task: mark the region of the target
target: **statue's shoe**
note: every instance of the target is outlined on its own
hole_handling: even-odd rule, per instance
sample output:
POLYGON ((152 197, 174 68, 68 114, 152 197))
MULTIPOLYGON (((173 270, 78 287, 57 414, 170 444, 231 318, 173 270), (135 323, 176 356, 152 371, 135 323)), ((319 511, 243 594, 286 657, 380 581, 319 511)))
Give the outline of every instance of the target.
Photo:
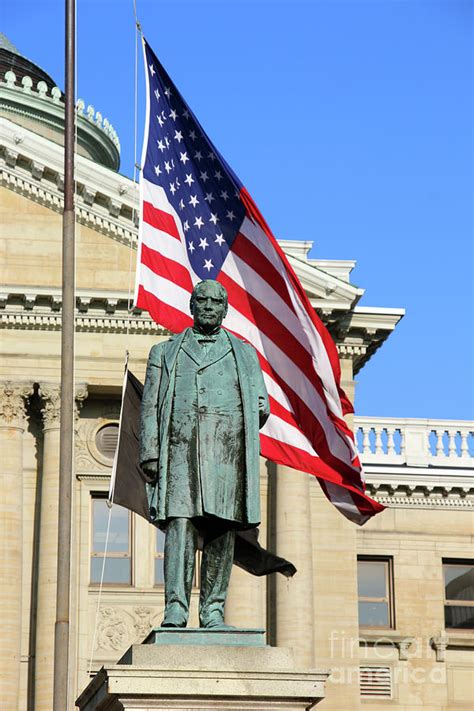
POLYGON ((237 629, 231 625, 225 624, 223 620, 218 618, 216 619, 211 619, 205 622, 206 623, 201 622, 201 628, 209 629, 222 630, 232 630, 237 629))
POLYGON ((182 628, 186 627, 186 621, 184 621, 170 617, 169 618, 165 618, 162 622, 160 626, 163 628, 182 628))

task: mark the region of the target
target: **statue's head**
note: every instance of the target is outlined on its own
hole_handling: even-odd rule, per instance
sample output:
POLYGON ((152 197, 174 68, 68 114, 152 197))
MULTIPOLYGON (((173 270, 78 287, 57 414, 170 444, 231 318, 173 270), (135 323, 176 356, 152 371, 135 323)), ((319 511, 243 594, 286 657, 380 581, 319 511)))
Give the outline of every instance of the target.
POLYGON ((228 299, 226 289, 218 282, 209 278, 196 284, 193 290, 190 301, 190 310, 194 320, 195 327, 204 332, 211 332, 220 327, 228 309, 228 299))

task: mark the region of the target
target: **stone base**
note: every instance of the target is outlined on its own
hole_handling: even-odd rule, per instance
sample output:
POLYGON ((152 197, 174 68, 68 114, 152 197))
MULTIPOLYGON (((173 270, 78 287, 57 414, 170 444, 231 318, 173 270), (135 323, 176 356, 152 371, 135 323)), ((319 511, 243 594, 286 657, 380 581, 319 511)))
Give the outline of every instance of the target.
MULTIPOLYGON (((242 646, 265 647, 265 630, 252 628, 216 628, 212 629, 202 628, 162 628, 161 627, 152 630, 142 644, 167 645, 209 645, 232 646, 242 646)), ((130 663, 126 661, 120 663, 130 663)))
POLYGON ((116 711, 172 709, 184 711, 218 709, 263 711, 309 709, 324 698, 324 685, 329 673, 316 670, 295 670, 291 649, 250 646, 241 647, 231 646, 156 645, 152 643, 132 646, 123 659, 123 663, 102 668, 75 703, 81 711, 116 711))

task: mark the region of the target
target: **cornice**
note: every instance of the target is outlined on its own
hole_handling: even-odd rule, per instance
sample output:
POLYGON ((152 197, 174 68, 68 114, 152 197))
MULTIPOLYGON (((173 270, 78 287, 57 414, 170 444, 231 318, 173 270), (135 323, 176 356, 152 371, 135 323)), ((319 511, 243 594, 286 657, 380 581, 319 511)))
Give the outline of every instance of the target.
MULTIPOLYGON (((76 332, 122 333, 160 335, 168 333, 165 329, 157 325, 146 312, 136 309, 128 316, 128 292, 112 292, 76 290, 76 332)), ((61 331, 61 290, 40 288, 4 286, 0 295, 0 328, 4 329, 61 331)))
MULTIPOLYGON (((135 308, 128 316, 128 292, 120 291, 103 291, 78 289, 76 293, 76 332, 125 333, 148 335, 167 335, 167 331, 155 323, 146 312, 135 308)), ((29 286, 3 285, 0 289, 0 329, 60 331, 61 327, 61 313, 62 297, 60 288, 50 288, 29 286)), ((359 361, 367 351, 367 345, 347 343, 338 343, 338 349, 341 357, 359 361)))
POLYGON ((468 510, 474 509, 474 481, 472 475, 472 469, 463 471, 455 470, 448 472, 441 468, 431 467, 422 473, 411 468, 392 468, 388 466, 386 471, 382 471, 385 467, 378 467, 377 474, 364 467, 367 493, 381 503, 389 507, 402 508, 444 509, 449 508, 468 510), (393 471, 394 469, 402 472, 393 471))
POLYGON ((304 288, 313 307, 319 311, 332 310, 330 311, 340 310, 345 312, 354 307, 364 293, 363 289, 359 288, 340 278, 318 267, 316 263, 288 252, 288 260, 295 270, 304 288))
POLYGON ((388 508, 406 508, 446 510, 446 509, 465 510, 474 511, 474 495, 469 497, 462 498, 453 494, 442 498, 435 498, 428 493, 418 492, 418 496, 407 496, 404 492, 391 494, 384 494, 373 491, 368 487, 367 492, 370 496, 380 503, 388 508))
POLYGON ((347 311, 338 319, 333 322, 329 321, 328 327, 337 344, 341 357, 347 357, 352 358, 354 375, 356 375, 388 338, 405 314, 405 309, 397 309, 374 307, 364 307, 356 306, 352 309, 347 311))
MULTIPOLYGON (((0 133, 2 137, 0 148, 0 179, 2 185, 56 212, 63 212, 63 151, 62 147, 28 130, 0 117, 0 133)), ((138 219, 136 214, 137 186, 127 178, 112 171, 80 155, 76 155, 76 168, 77 192, 75 197, 77 221, 98 231, 123 244, 136 244, 138 219)))

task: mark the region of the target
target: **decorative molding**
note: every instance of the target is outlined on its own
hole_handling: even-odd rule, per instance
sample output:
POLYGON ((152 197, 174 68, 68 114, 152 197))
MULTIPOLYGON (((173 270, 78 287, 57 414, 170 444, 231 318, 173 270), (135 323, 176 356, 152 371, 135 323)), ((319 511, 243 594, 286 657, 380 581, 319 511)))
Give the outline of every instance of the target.
POLYGON ((93 471, 91 472, 81 472, 77 473, 76 478, 80 481, 91 481, 104 482, 110 480, 110 470, 108 474, 95 472, 93 471))
POLYGON ((101 608, 97 627, 96 644, 96 650, 119 652, 125 651, 132 644, 142 642, 152 629, 160 623, 162 615, 162 608, 139 606, 129 608, 108 606, 101 608))
POLYGON ((406 661, 409 657, 408 650, 415 641, 415 637, 404 636, 393 630, 362 630, 359 639, 359 646, 369 645, 371 647, 388 646, 397 649, 400 661, 406 661))
MULTIPOLYGON (((154 323, 146 312, 136 309, 128 316, 128 292, 85 292, 79 289, 76 296, 76 332, 125 333, 159 335, 165 335, 170 332, 154 323)), ((40 330, 59 331, 61 327, 61 290, 26 287, 7 287, 0 297, 0 328, 24 330, 40 330)))
POLYGON ((466 500, 458 500, 448 499, 440 501, 436 501, 428 499, 422 499, 412 500, 396 497, 372 495, 374 499, 383 505, 389 508, 408 508, 431 509, 466 509, 470 510, 474 509, 474 499, 466 500))
POLYGON ((116 408, 108 408, 110 416, 103 416, 95 419, 82 421, 77 431, 76 441, 75 466, 78 478, 94 478, 106 474, 110 476, 113 460, 103 455, 98 449, 96 443, 96 435, 101 428, 108 424, 118 424, 120 413, 120 405, 118 402, 116 408))
POLYGON ((358 360, 367 354, 368 344, 353 344, 346 342, 341 343, 337 343, 337 348, 340 359, 341 358, 353 360, 357 359, 358 360))
MULTIPOLYGON (((136 246, 138 235, 137 229, 130 220, 126 219, 122 214, 116 218, 111 217, 109 213, 94 203, 90 206, 82 197, 82 202, 76 203, 76 221, 112 238, 122 244, 136 246)), ((5 166, 0 173, 0 182, 3 186, 27 197, 33 201, 43 205, 56 212, 63 213, 63 196, 56 183, 47 185, 27 175, 16 175, 5 166)), ((89 190, 87 196, 93 193, 89 190)))
POLYGON ((27 422, 26 405, 25 400, 33 394, 33 382, 26 382, 0 381, 0 428, 12 428, 25 430, 27 422))
MULTIPOLYGON (((125 333, 157 336, 170 334, 167 330, 153 322, 147 312, 135 308, 128 316, 128 292, 99 292, 78 290, 76 297, 76 331, 94 333, 125 333)), ((43 289, 31 287, 12 287, 4 286, 3 294, 0 294, 0 329, 61 331, 61 293, 59 289, 43 289)), ((349 343, 349 335, 346 343, 338 343, 339 354, 356 362, 360 363, 368 349, 368 345, 356 345, 349 343)), ((331 312, 331 318, 337 318, 337 314, 331 312)))
POLYGON ((345 358, 352 357, 354 374, 355 376, 384 343, 405 314, 405 309, 389 309, 374 307, 361 307, 356 305, 351 309, 347 309, 334 320, 334 315, 328 319, 328 327, 337 345, 340 355, 345 358))
POLYGON ((88 396, 88 389, 86 383, 79 383, 75 385, 74 400, 74 421, 75 431, 77 432, 79 421, 80 412, 83 406, 85 400, 88 396))
POLYGON ((465 649, 474 650, 474 634, 472 630, 460 630, 458 631, 450 631, 445 633, 447 638, 448 644, 448 649, 465 649))

